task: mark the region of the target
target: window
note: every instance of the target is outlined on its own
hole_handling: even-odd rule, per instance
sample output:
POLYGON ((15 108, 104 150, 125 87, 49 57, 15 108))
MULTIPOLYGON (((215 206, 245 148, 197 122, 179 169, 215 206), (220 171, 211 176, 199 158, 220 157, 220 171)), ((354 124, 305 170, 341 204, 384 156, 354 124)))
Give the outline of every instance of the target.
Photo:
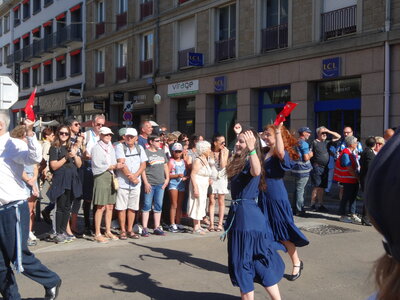
POLYGON ((30 72, 29 68, 27 68, 22 70, 22 85, 23 89, 26 89, 30 87, 30 72))
POLYGON ((7 33, 10 29, 10 15, 5 15, 4 18, 4 33, 7 33))
POLYGON ((3 60, 4 64, 7 64, 8 62, 8 57, 10 54, 10 48, 9 44, 5 46, 4 45, 3 52, 3 60))
POLYGON ((97 11, 96 17, 97 19, 96 18, 97 23, 103 23, 105 18, 104 17, 104 2, 102 1, 98 1, 97 3, 97 7, 96 11, 97 11))
POLYGON ((41 0, 33 0, 33 14, 35 14, 41 11, 41 0))
POLYGON ((95 54, 95 80, 96 86, 103 84, 104 84, 104 79, 105 61, 104 50, 100 49, 102 50, 97 50, 95 54))
POLYGON ((0 48, 0 67, 3 63, 3 48, 0 48))
POLYGON ((233 149, 236 139, 236 135, 233 130, 234 125, 236 120, 237 112, 237 93, 217 95, 215 99, 215 125, 214 132, 216 133, 218 132, 226 137, 226 143, 229 149, 233 149))
POLYGON ((219 9, 218 16, 218 39, 216 43, 216 61, 226 60, 227 59, 234 58, 236 55, 235 45, 236 43, 236 4, 231 4, 233 5, 226 6, 219 9))
POLYGON ((357 0, 339 1, 333 1, 323 0, 322 27, 322 36, 323 40, 342 36, 348 34, 356 32, 357 28, 357 0))
POLYGON ((128 7, 127 4, 127 0, 118 0, 118 14, 123 14, 121 13, 127 12, 128 7))
POLYGON ((3 20, 4 19, 0 18, 0 37, 3 33, 3 20))
POLYGON ((43 72, 44 77, 43 79, 44 83, 51 83, 53 79, 52 71, 53 67, 52 65, 52 61, 51 59, 49 60, 44 62, 43 65, 43 72))
POLYGON ((188 57, 189 53, 195 51, 196 39, 196 35, 195 18, 190 18, 179 22, 179 34, 178 32, 179 40, 178 65, 179 68, 188 67, 188 57))
POLYGON ((40 64, 39 64, 32 66, 32 86, 36 86, 40 85, 40 64))
POLYGON ((80 49, 70 52, 70 62, 71 66, 70 71, 71 76, 73 76, 81 74, 82 70, 82 64, 81 53, 81 49, 80 49))
POLYGON ((70 25, 71 31, 71 40, 76 41, 82 41, 82 27, 83 29, 82 22, 82 11, 81 4, 78 4, 71 8, 70 9, 70 16, 71 22, 72 24, 70 25))
POLYGON ((66 59, 65 55, 61 55, 61 56, 56 57, 56 78, 57 80, 61 80, 66 78, 66 59))
POLYGON ((145 75, 150 74, 154 71, 152 70, 153 62, 153 33, 148 33, 143 35, 142 42, 142 59, 140 63, 141 75, 141 76, 145 75))
POLYGON ((266 51, 274 49, 287 47, 288 43, 288 0, 266 0, 264 12, 265 14, 264 22, 262 32, 262 51, 266 51))
POLYGON ((118 5, 117 10, 118 14, 116 16, 116 28, 117 30, 127 24, 127 4, 126 0, 118 0, 118 5))
MULTIPOLYGON (((282 110, 286 103, 286 102, 290 101, 290 86, 280 86, 278 87, 268 88, 260 91, 259 98, 259 107, 258 128, 261 132, 264 125, 268 124, 272 124, 275 120, 278 113, 282 110)), ((283 124, 289 128, 290 126, 290 115, 283 124)))
POLYGON ((24 1, 23 4, 23 19, 26 20, 26 19, 30 18, 30 1, 24 1))
POLYGON ((147 17, 153 15, 153 0, 141 0, 140 7, 140 19, 142 20, 147 17))
POLYGON ((53 0, 44 0, 44 7, 46 7, 52 4, 53 2, 53 0))
POLYGON ((14 12, 13 17, 14 15, 14 27, 18 26, 21 22, 21 18, 20 3, 18 6, 14 7, 13 12, 14 12))
POLYGON ((128 43, 124 42, 123 43, 119 43, 117 44, 117 48, 116 67, 117 65, 116 72, 116 80, 118 81, 127 79, 126 78, 126 74, 127 54, 127 44, 128 43))

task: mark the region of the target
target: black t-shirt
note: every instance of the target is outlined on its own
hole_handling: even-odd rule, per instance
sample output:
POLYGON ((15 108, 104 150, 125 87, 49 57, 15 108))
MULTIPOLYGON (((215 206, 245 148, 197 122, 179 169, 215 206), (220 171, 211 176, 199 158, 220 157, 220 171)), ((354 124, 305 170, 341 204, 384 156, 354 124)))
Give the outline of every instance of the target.
MULTIPOLYGON (((60 148, 52 146, 51 145, 49 152, 49 161, 58 161, 60 160, 68 154, 67 148, 65 146, 61 146, 60 148)), ((68 158, 66 163, 60 168, 56 171, 63 169, 68 168, 76 168, 76 167, 72 158, 68 158)))
POLYGON ((311 159, 312 164, 317 164, 323 166, 327 166, 329 162, 329 156, 330 158, 329 150, 330 146, 334 143, 330 140, 321 141, 315 140, 314 140, 311 145, 311 149, 313 152, 313 156, 311 159))

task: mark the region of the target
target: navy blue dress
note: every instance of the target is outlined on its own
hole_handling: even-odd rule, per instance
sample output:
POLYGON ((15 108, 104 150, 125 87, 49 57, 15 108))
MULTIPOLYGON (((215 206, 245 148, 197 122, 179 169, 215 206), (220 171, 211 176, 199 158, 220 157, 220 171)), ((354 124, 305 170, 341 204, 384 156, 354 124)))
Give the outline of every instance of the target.
POLYGON ((291 161, 287 152, 285 151, 284 161, 280 161, 276 156, 272 156, 265 160, 263 166, 265 170, 266 183, 267 187, 266 191, 261 191, 259 197, 259 201, 258 203, 261 210, 270 224, 275 241, 290 241, 295 244, 296 247, 308 246, 309 242, 302 232, 297 227, 294 223, 292 208, 289 201, 287 191, 283 179, 285 172, 291 169, 291 161))
POLYGON ((225 225, 225 228, 228 232, 228 265, 230 278, 233 285, 239 287, 242 293, 247 293, 254 290, 254 282, 259 283, 265 287, 271 286, 279 282, 283 276, 285 265, 277 250, 285 250, 281 244, 275 242, 267 221, 263 215, 256 202, 259 191, 258 185, 259 185, 260 176, 254 177, 250 174, 250 165, 248 162, 243 171, 231 179, 231 194, 233 199, 225 225))

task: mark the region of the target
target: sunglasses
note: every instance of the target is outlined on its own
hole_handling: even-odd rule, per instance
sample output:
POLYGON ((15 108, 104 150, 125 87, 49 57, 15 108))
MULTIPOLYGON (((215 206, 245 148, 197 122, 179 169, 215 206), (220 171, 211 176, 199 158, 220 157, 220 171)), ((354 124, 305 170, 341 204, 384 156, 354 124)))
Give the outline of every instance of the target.
POLYGON ((183 142, 188 142, 189 140, 188 139, 184 139, 183 142))
POLYGON ((80 126, 80 123, 74 123, 73 126, 80 126))
POLYGON ((321 135, 328 135, 326 134, 328 133, 325 132, 321 133, 321 135))
POLYGON ((182 151, 180 150, 174 150, 175 153, 182 153, 182 151))
POLYGON ((153 141, 155 142, 160 142, 160 139, 156 140, 153 141))
POLYGON ((65 135, 63 136, 67 136, 71 135, 67 132, 59 132, 59 134, 60 136, 65 135))
POLYGON ((104 134, 104 136, 112 136, 112 134, 108 133, 110 134, 104 134))
POLYGON ((97 126, 101 127, 105 125, 103 124, 97 123, 96 126, 97 126))

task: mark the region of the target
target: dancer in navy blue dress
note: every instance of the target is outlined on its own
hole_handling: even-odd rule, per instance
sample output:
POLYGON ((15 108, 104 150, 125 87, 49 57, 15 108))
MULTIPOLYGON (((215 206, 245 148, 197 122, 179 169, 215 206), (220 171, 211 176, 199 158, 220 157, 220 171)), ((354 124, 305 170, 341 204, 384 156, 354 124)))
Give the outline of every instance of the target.
POLYGON ((269 125, 264 128, 263 137, 267 145, 267 153, 264 160, 263 165, 265 173, 267 189, 260 192, 259 205, 261 209, 271 226, 275 241, 281 242, 286 248, 293 264, 292 274, 285 276, 287 279, 293 281, 300 277, 303 267, 303 263, 299 258, 296 247, 301 247, 310 244, 307 239, 294 223, 292 211, 283 179, 285 171, 290 170, 291 166, 291 159, 298 159, 298 155, 294 147, 298 141, 295 138, 281 123, 279 126, 269 125))
POLYGON ((256 132, 249 130, 239 135, 236 145, 236 153, 226 168, 228 177, 231 181, 231 192, 233 200, 225 226, 225 232, 228 236, 228 265, 231 281, 234 286, 239 286, 242 299, 250 300, 254 299, 254 281, 263 285, 273 300, 281 299, 277 283, 281 280, 285 268, 283 260, 277 252, 278 249, 285 250, 281 244, 274 241, 268 222, 263 215, 256 202, 259 190, 266 183, 260 180, 262 171, 260 160, 262 156, 260 148, 260 141, 256 132))

